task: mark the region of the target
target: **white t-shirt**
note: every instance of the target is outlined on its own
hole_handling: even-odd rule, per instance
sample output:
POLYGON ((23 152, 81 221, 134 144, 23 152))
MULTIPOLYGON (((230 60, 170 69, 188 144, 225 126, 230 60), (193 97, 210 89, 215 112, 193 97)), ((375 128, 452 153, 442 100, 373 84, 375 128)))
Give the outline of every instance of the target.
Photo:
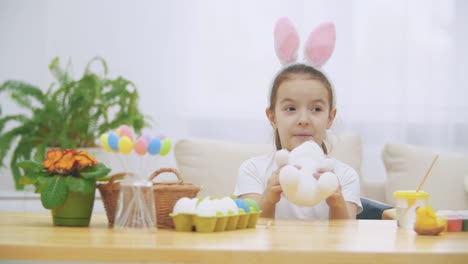
MULTIPOLYGON (((275 152, 252 158, 243 162, 240 167, 234 195, 238 196, 251 193, 262 194, 266 188, 267 182, 273 171, 277 169, 275 158, 275 152)), ((329 207, 324 200, 311 207, 295 205, 287 200, 283 193, 280 200, 276 205, 275 216, 276 219, 299 219, 303 220, 310 219, 329 219, 329 207)), ((333 160, 335 165, 334 172, 337 175, 341 185, 341 190, 345 201, 355 203, 358 207, 358 213, 362 212, 362 205, 360 199, 360 185, 358 175, 354 169, 345 163, 329 157, 333 160)))

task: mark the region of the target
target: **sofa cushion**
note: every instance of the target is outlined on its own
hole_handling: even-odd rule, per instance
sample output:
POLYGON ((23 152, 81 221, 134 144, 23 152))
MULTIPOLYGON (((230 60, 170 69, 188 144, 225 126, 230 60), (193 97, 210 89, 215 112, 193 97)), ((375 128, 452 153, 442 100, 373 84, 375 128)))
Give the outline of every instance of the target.
MULTIPOLYGON (((345 134, 337 135, 333 134, 328 136, 327 147, 329 151, 329 155, 349 165, 361 176, 362 154, 362 146, 361 137, 356 134, 345 134)), ((362 183, 362 175, 361 178, 362 183)))
MULTIPOLYGON (((468 156, 454 153, 440 153, 437 161, 434 165, 431 173, 424 184, 422 189, 430 194, 429 204, 437 210, 445 209, 450 210, 462 210, 468 208, 468 195, 465 190, 464 186, 464 180, 468 173, 468 156)), ((386 198, 387 203, 394 204, 393 192, 397 190, 415 190, 423 178, 436 154, 434 151, 410 145, 402 144, 385 144, 382 156, 387 175, 386 198)))
MULTIPOLYGON (((242 162, 252 157, 274 151, 274 144, 244 144, 217 140, 196 138, 181 139, 175 144, 174 151, 177 166, 186 182, 193 183, 201 186, 200 196, 212 195, 214 196, 231 195, 234 190, 239 168, 242 162)), ((361 144, 360 137, 356 135, 344 135, 331 137, 330 155, 347 163, 351 166, 359 173, 361 166, 361 144)))

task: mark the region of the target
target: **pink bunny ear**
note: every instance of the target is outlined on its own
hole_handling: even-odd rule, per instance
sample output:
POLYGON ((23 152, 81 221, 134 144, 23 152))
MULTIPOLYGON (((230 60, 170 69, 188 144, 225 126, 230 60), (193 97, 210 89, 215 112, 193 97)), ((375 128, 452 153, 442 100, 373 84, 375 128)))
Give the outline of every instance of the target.
POLYGON ((294 26, 290 20, 286 17, 282 17, 277 21, 274 32, 275 50, 278 57, 280 61, 283 65, 291 63, 296 61, 297 57, 297 52, 299 45, 299 36, 294 26))
POLYGON ((319 25, 315 30, 311 32, 305 46, 304 53, 305 51, 305 56, 309 63, 314 66, 319 67, 326 63, 331 56, 334 50, 336 37, 336 33, 334 24, 330 22, 319 25))

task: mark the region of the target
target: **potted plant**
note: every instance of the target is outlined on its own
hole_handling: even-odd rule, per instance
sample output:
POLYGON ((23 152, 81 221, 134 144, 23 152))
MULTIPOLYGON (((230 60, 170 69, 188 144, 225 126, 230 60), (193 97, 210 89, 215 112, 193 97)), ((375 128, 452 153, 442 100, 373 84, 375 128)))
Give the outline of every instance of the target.
POLYGON ((90 154, 86 151, 82 150, 66 149, 52 149, 47 152, 46 157, 41 163, 30 160, 21 161, 17 165, 25 170, 25 175, 20 177, 20 184, 32 184, 36 186, 36 191, 40 193, 42 205, 46 208, 52 210, 53 221, 54 225, 77 226, 88 226, 90 221, 95 198, 96 183, 98 179, 108 175, 111 170, 99 162, 90 154))
POLYGON ((86 67, 84 73, 80 79, 74 80, 70 73, 70 64, 64 69, 59 66, 59 57, 55 57, 49 65, 49 69, 56 81, 45 91, 34 85, 22 81, 10 80, 5 81, 0 87, 0 94, 8 92, 15 103, 22 108, 27 110, 28 114, 16 114, 4 116, 0 113, 0 165, 4 165, 4 161, 11 148, 10 169, 14 179, 16 189, 20 191, 23 187, 19 182, 21 171, 15 164, 22 160, 28 160, 43 161, 47 148, 75 149, 79 148, 94 147, 101 134, 123 125, 127 125, 139 133, 143 127, 148 126, 147 117, 142 114, 138 108, 138 93, 132 82, 120 76, 114 79, 107 78, 107 65, 103 58, 97 57, 92 59, 86 67), (103 68, 103 75, 91 70, 91 66, 99 62, 103 68))

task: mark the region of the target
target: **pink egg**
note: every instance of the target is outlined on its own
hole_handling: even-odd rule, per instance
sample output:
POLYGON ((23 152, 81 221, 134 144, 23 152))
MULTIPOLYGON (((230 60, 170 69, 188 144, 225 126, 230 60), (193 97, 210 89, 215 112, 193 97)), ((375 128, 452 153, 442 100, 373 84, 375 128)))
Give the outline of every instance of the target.
POLYGON ((136 143, 134 147, 135 152, 140 155, 145 155, 147 151, 148 144, 143 137, 140 137, 136 142, 136 143))
POLYGON ((126 125, 122 125, 120 128, 120 136, 123 137, 121 136, 126 136, 131 139, 133 140, 133 133, 131 129, 127 126, 126 125))

